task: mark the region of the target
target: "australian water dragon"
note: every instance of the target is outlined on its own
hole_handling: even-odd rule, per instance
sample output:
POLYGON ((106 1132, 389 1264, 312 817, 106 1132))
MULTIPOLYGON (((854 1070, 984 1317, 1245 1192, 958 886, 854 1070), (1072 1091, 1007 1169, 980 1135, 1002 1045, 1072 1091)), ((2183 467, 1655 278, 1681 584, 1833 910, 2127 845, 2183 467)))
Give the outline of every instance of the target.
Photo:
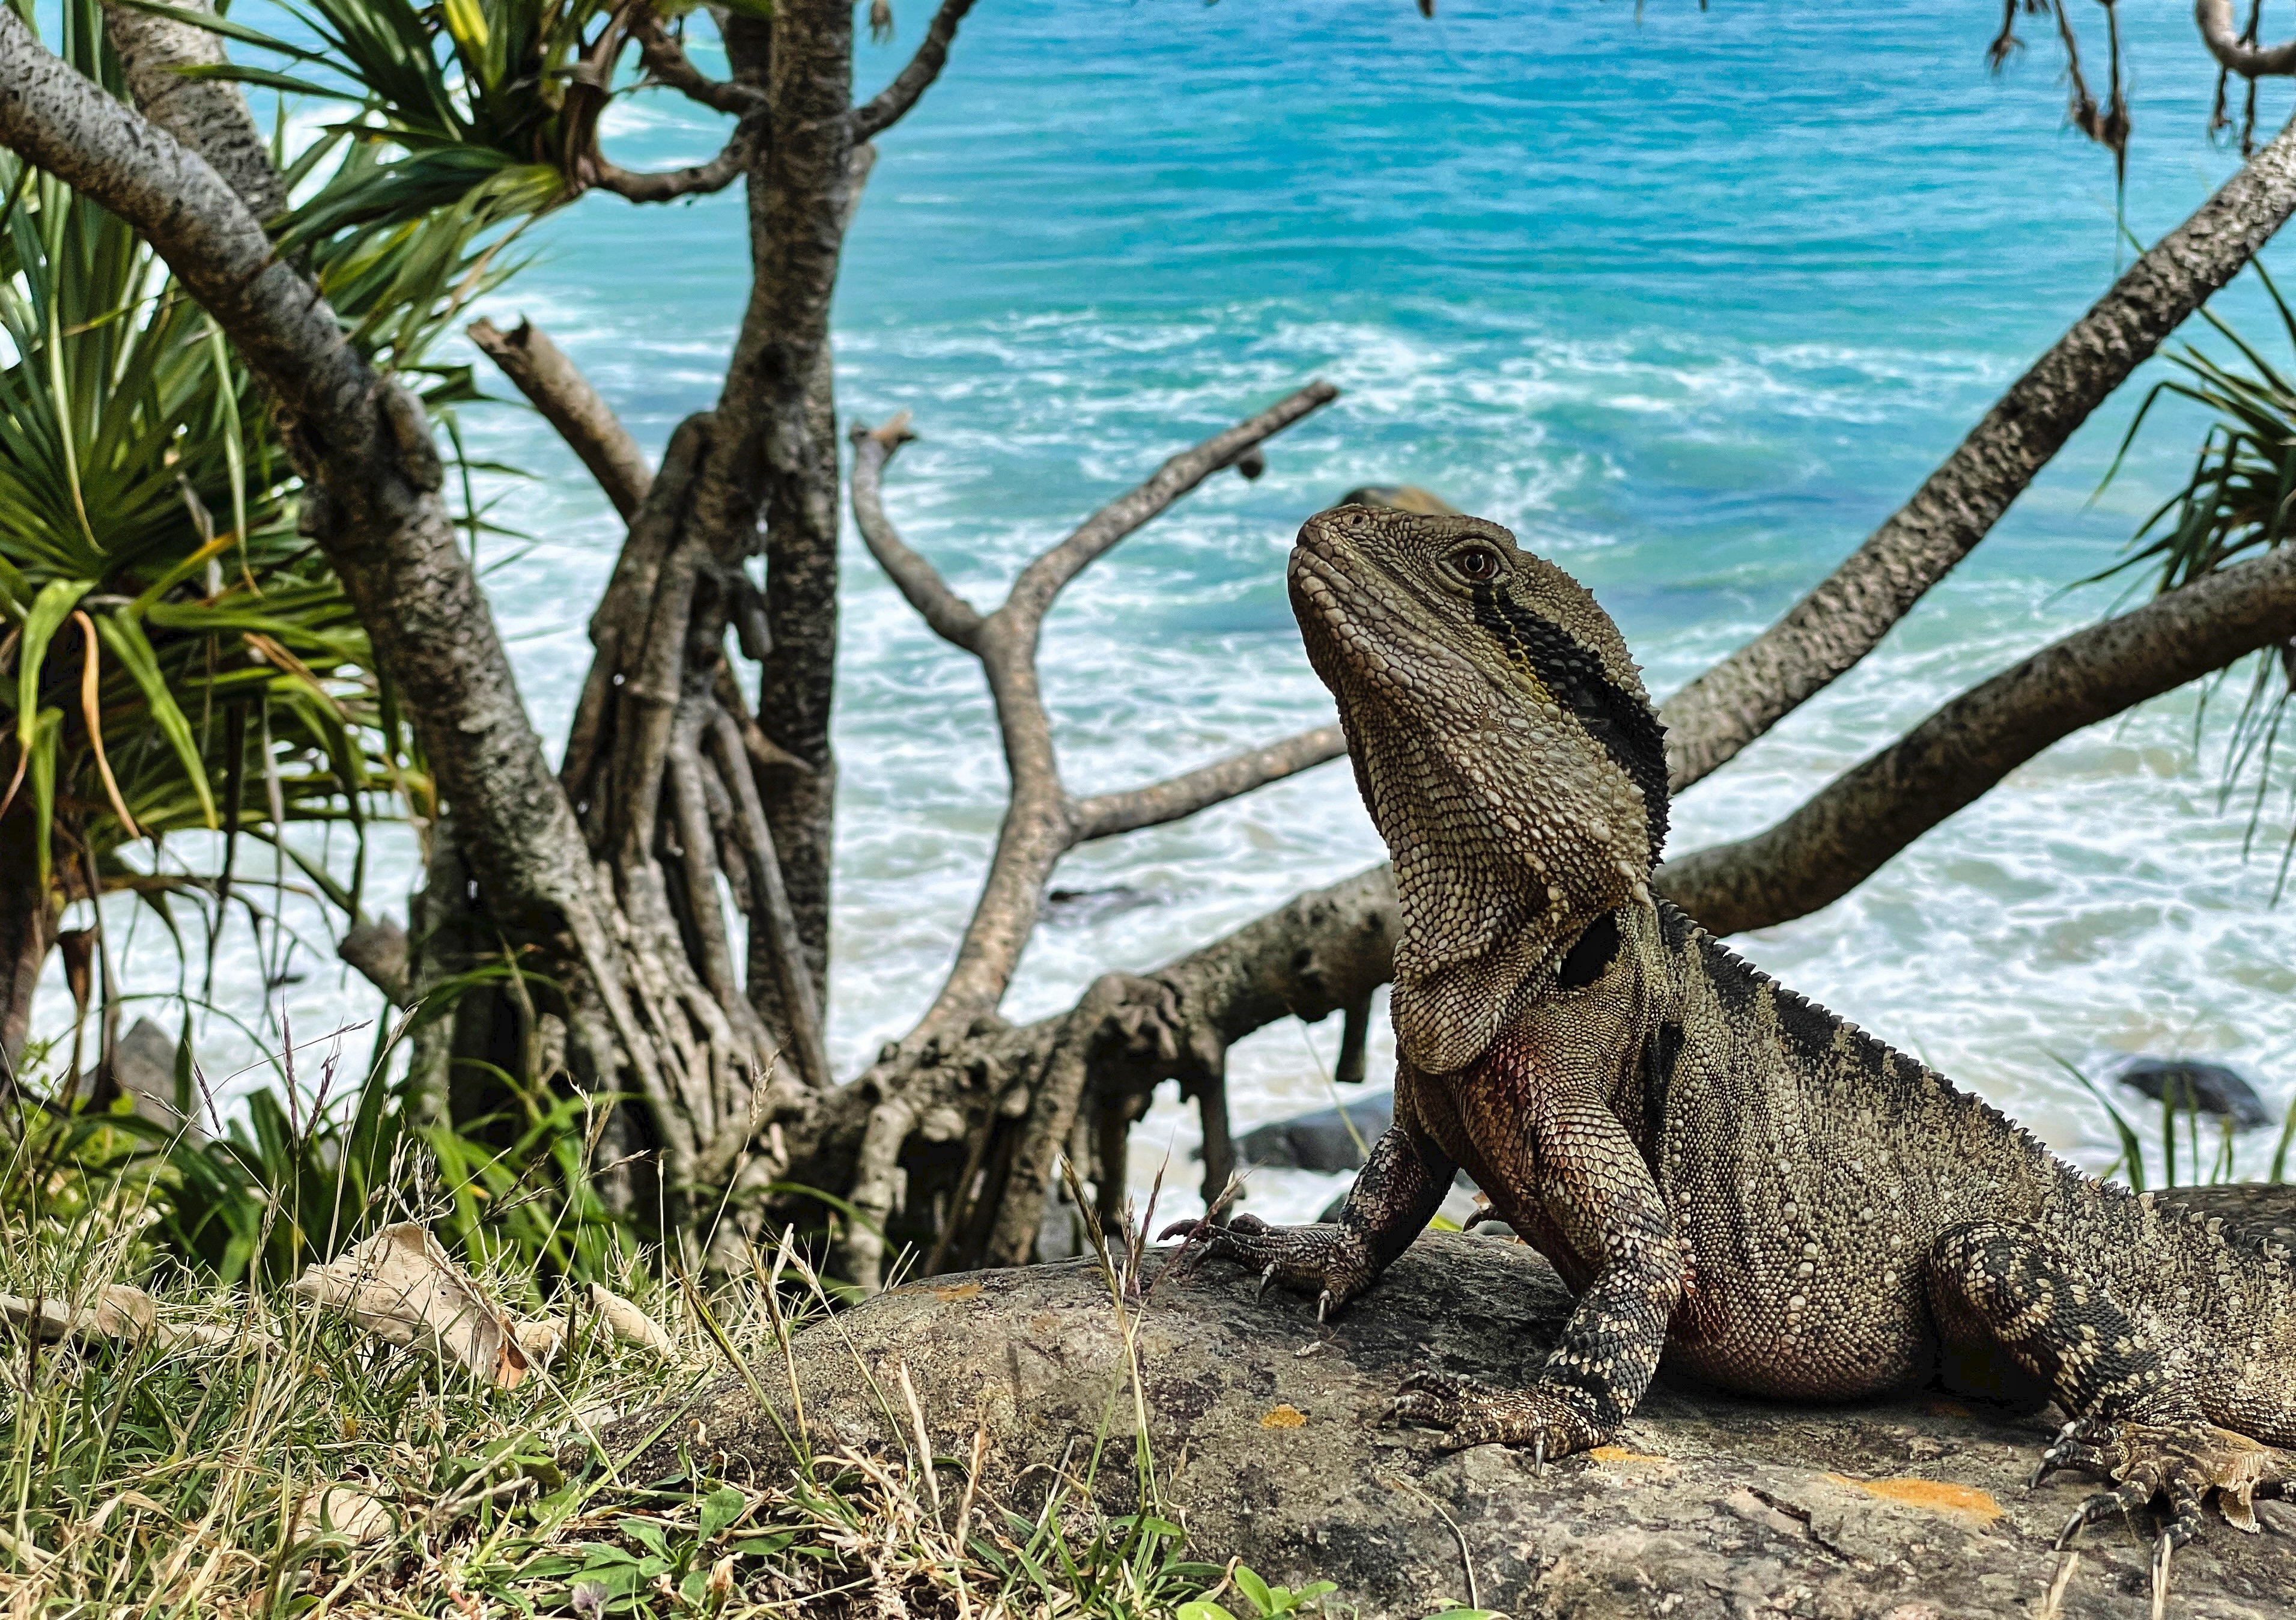
POLYGON ((1341 506, 1308 522, 1290 562, 1291 594, 1315 669, 1337 696, 1360 790, 1392 854, 1402 919, 1391 999, 1398 1055, 1394 1127, 1378 1142, 1335 1224, 1272 1229, 1246 1215, 1210 1235, 1210 1250, 1318 1297, 1325 1315, 1363 1292, 1424 1227, 1461 1166, 1505 1221, 1554 1262, 1578 1297, 1556 1349, 1527 1388, 1494 1387, 1429 1370, 1407 1379, 1390 1417, 1441 1429, 1447 1447, 1504 1442, 1553 1458, 1604 1443, 1640 1401, 1661 1359, 1734 1388, 1792 1398, 1849 1398, 1924 1381, 1953 1357, 2042 1386, 2072 1419, 2042 1462, 2104 1481, 2065 1529, 2160 1501, 2168 1511, 2155 1550, 2156 1592, 2211 1491, 2232 1525, 2254 1529, 2253 1498, 2278 1494, 2296 1462, 2271 1447, 2296 1446, 2296 1281, 2284 1245, 2079 1173, 1981 1099, 1755 970, 1651 889, 1669 810, 1663 734, 1618 629, 1583 587, 1489 522, 1341 506))

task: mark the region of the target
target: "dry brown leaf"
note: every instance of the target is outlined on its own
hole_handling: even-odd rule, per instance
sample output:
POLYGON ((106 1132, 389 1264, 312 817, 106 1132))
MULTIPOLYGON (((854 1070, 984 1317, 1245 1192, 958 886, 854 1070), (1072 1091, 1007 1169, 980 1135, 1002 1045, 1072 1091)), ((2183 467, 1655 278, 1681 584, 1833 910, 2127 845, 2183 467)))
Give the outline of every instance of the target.
POLYGON ((298 1512, 294 1534, 299 1542, 324 1533, 342 1538, 353 1546, 364 1546, 387 1538, 396 1528, 395 1517, 385 1503, 363 1490, 345 1485, 330 1485, 313 1492, 305 1498, 298 1512))
POLYGON ((521 1344, 514 1321, 488 1301, 474 1281, 452 1262, 428 1229, 411 1221, 385 1228, 331 1264, 308 1268, 294 1285, 296 1294, 346 1315, 356 1324, 392 1344, 431 1348, 502 1390, 514 1388, 529 1374, 535 1359, 521 1344))
POLYGON ((75 1308, 61 1298, 45 1297, 37 1301, 0 1294, 0 1316, 19 1326, 31 1325, 37 1316, 40 1337, 52 1342, 70 1336, 83 1340, 120 1341, 152 1336, 164 1351, 186 1344, 203 1346, 228 1345, 239 1336, 228 1329, 210 1325, 181 1326, 160 1321, 155 1301, 140 1288, 113 1283, 101 1288, 90 1304, 75 1308))
POLYGON ((679 1357, 676 1341, 665 1328, 631 1302, 594 1283, 590 1287, 591 1306, 619 1342, 648 1349, 663 1359, 675 1361, 679 1357))
POLYGON ((523 1319, 513 1321, 512 1331, 517 1344, 534 1365, 545 1365, 556 1359, 566 1339, 565 1320, 557 1316, 537 1319, 523 1319))

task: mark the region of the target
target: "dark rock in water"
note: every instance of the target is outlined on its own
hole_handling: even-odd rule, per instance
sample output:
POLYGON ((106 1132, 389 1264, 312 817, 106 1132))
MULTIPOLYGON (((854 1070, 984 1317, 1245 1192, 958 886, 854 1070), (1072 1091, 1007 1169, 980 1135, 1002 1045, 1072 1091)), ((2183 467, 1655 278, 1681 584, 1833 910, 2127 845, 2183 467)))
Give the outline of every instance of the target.
MULTIPOLYGON (((1444 1454, 1429 1433, 1376 1426, 1404 1374, 1421 1366, 1517 1383, 1542 1364, 1570 1303, 1560 1279, 1527 1247, 1475 1235, 1429 1233, 1323 1335, 1309 1301, 1276 1290, 1255 1303, 1258 1279, 1218 1264, 1178 1279, 1157 1274, 1136 1328, 1142 1395, 1168 1517, 1188 1525, 1190 1557, 1218 1563, 1236 1556, 1269 1583, 1337 1582, 1333 1611, 1414 1620, 1472 1596, 1521 1620, 1795 1616, 1863 1620, 2024 1620, 2039 1608, 2059 1560, 2050 1544, 2089 1486, 2075 1480, 2025 1491, 2052 1423, 1932 1394, 1826 1407, 1759 1401, 1661 1378, 1611 1445, 1536 1469, 1529 1456, 1494 1445, 1444 1454)), ((789 1358, 814 1448, 898 1459, 913 1448, 898 1369, 908 1369, 935 1455, 964 1460, 986 1430, 981 1500, 1034 1517, 1056 1476, 1080 1483, 1098 1435, 1110 1441, 1093 1485, 1110 1513, 1136 1512, 1127 1354, 1096 1262, 931 1278, 887 1293, 792 1338, 789 1358)), ((632 1486, 677 1476, 687 1448, 704 1469, 741 1480, 790 1473, 785 1373, 777 1357, 771 1377, 720 1377, 689 1398, 625 1418, 603 1437, 632 1486)), ((2257 1504, 2267 1534, 2243 1537, 2214 1515, 2175 1561, 2171 1612, 2225 1620, 2286 1616, 2296 1580, 2296 1512, 2276 1501, 2257 1504)), ((2087 1531, 2061 1612, 2085 1620, 2141 1620, 2149 1614, 2149 1547, 2116 1517, 2087 1531)), ((942 1495, 963 1487, 963 1466, 941 1473, 942 1495)))
POLYGON ((1460 511, 1430 490, 1415 486, 1365 486, 1355 489, 1341 497, 1337 505, 1357 505, 1429 515, 1464 515, 1460 511))
POLYGON ((1046 893, 1044 917, 1047 925, 1058 927, 1089 926, 1129 911, 1160 903, 1158 896, 1121 884, 1089 889, 1054 888, 1046 893))
POLYGON ((2115 1078, 2153 1099, 2170 1098, 2180 1106, 2190 1105, 2202 1112, 2230 1119, 2239 1131, 2258 1128, 2273 1122, 2273 1114, 2250 1081, 2234 1070, 2214 1063, 2139 1057, 2120 1068, 2115 1078))
POLYGON ((1240 1138, 1234 1145, 1239 1164, 1248 1167, 1292 1168, 1329 1172, 1359 1169, 1365 1162, 1365 1149, 1390 1127, 1393 1111, 1392 1092, 1372 1093, 1342 1106, 1332 1108, 1260 1126, 1240 1138))

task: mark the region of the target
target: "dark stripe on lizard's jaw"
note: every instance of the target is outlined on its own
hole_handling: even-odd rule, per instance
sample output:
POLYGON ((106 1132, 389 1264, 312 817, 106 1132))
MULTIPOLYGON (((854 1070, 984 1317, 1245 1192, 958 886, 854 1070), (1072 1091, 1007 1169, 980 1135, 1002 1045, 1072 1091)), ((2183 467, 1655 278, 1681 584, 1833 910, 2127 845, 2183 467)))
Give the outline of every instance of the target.
POLYGON ((1523 661, 1541 682, 1601 745, 1637 789, 1644 802, 1652 865, 1660 861, 1668 826, 1669 802, 1663 728, 1647 703, 1611 680, 1598 656, 1554 622, 1513 602, 1498 583, 1474 587, 1472 601, 1475 619, 1523 661))

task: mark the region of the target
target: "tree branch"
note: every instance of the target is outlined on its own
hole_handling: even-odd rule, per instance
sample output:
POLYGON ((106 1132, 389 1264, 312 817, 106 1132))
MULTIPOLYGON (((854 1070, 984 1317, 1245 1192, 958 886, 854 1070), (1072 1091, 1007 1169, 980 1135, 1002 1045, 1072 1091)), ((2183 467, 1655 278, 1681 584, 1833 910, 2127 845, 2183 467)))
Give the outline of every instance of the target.
POLYGON ((1151 785, 1076 801, 1072 810, 1078 843, 1179 819, 1343 755, 1348 752, 1341 728, 1333 723, 1239 754, 1151 785))
POLYGON ((2213 572, 2128 613, 2078 631, 1953 700, 1894 744, 1838 778, 1781 822, 1751 838, 1697 851, 1659 868, 1655 885, 1718 935, 1767 926, 1816 910, 1848 892, 1915 839, 1984 794, 2015 767, 2073 732, 2296 635, 2296 546, 2213 572))
POLYGON ((891 83, 869 102, 853 110, 853 137, 857 143, 870 140, 904 117, 939 76, 959 26, 975 0, 943 0, 916 53, 891 83))
MULTIPOLYGON (((105 33, 120 60, 123 76, 134 102, 145 117, 202 155, 260 220, 271 220, 288 208, 287 193, 238 83, 209 77, 186 77, 182 69, 219 67, 227 61, 222 37, 210 30, 106 0, 103 9, 105 33)), ((212 12, 205 0, 168 0, 184 12, 212 12)))
POLYGON ((1720 766, 1795 707, 1861 660, 1916 602, 1975 546, 2083 420, 2197 308, 2234 276, 2296 209, 2296 124, 2291 124, 2179 227, 2155 245, 2011 388, 1907 503, 1779 621, 1669 699, 1660 714, 1668 729, 1671 785, 1677 793, 1720 766))
POLYGON ((980 658, 992 693, 1011 783, 1009 802, 983 890, 941 991, 908 1039, 917 1042, 996 1013, 1037 918, 1044 885, 1060 858, 1087 835, 1079 813, 1087 804, 1113 831, 1175 818, 1327 758, 1323 733, 1275 745, 1131 795, 1111 795, 1078 804, 1065 790, 1038 681, 1037 651, 1043 617, 1059 590, 1085 567, 1212 474, 1337 396, 1337 389, 1318 381, 1249 420, 1167 460, 1151 480, 1111 503, 1023 569, 1002 605, 983 616, 951 590, 927 562, 901 543, 882 509, 882 466, 910 436, 903 416, 873 432, 855 429, 854 510, 865 540, 907 598, 939 632, 980 658))
POLYGON ((959 646, 972 650, 982 619, 978 610, 948 586, 930 562, 904 544, 884 512, 882 500, 882 471, 900 446, 915 437, 908 429, 909 413, 902 411, 873 431, 857 422, 849 432, 856 450, 851 476, 851 498, 857 525, 873 557, 936 634, 959 646))
POLYGON ((1021 572, 1004 605, 1016 620, 1038 622, 1060 590, 1087 565, 1214 473, 1241 460, 1250 449, 1339 397, 1337 387, 1317 380, 1243 423, 1168 458, 1148 481, 1097 511, 1062 542, 1036 559, 1021 572))
POLYGON ((725 188, 748 170, 754 144, 767 127, 762 111, 745 115, 720 152, 702 165, 671 171, 636 172, 623 169, 596 152, 590 160, 590 184, 640 203, 660 203, 688 196, 712 193, 725 188))
POLYGON ((2243 29, 2235 22, 2233 0, 2195 0, 2195 20, 2209 51, 2224 68, 2249 78, 2296 74, 2296 40, 2265 49, 2249 42, 2243 29))
POLYGON ((635 514, 652 481, 652 471, 638 446, 585 376, 543 332, 524 319, 508 334, 482 318, 466 328, 469 336, 522 391, 583 462, 626 522, 635 514))
POLYGON ((701 73, 684 53, 682 45, 649 6, 640 5, 630 15, 630 34, 638 42, 642 63, 654 82, 676 91, 703 106, 738 116, 759 111, 768 106, 768 95, 759 86, 736 81, 719 81, 701 73))

